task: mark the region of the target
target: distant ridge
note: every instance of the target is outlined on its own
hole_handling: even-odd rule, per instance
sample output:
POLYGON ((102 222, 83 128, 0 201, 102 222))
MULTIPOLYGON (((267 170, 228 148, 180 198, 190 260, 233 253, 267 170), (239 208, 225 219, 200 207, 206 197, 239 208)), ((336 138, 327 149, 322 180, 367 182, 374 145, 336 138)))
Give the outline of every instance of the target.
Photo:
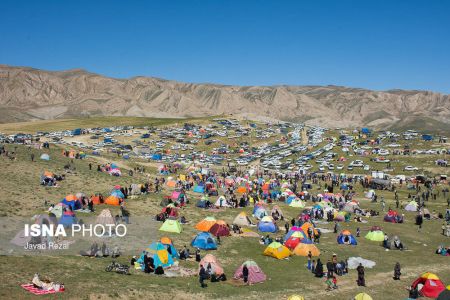
POLYGON ((66 118, 97 115, 112 116, 181 117, 186 117, 231 114, 246 116, 250 118, 261 118, 268 117, 279 120, 303 122, 330 127, 344 127, 367 126, 381 129, 400 128, 450 129, 450 95, 426 91, 404 90, 372 91, 366 89, 337 86, 291 86, 287 85, 267 86, 237 86, 214 84, 201 84, 185 83, 162 79, 138 76, 128 79, 118 79, 106 77, 80 69, 74 69, 63 71, 47 71, 26 67, 15 67, 0 64, 0 119, 1 123, 46 119, 66 118))

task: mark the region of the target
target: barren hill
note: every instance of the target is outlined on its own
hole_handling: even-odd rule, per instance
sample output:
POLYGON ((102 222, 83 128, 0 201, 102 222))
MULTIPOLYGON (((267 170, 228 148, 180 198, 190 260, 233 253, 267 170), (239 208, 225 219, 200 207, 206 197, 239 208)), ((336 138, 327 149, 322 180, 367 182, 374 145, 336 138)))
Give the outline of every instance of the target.
POLYGON ((0 122, 13 122, 30 120, 102 115, 162 117, 185 117, 228 114, 245 115, 251 117, 269 117, 280 120, 299 121, 333 127, 361 126, 365 125, 379 128, 438 127, 444 129, 450 129, 450 95, 424 91, 409 91, 401 90, 379 91, 333 86, 232 86, 213 84, 193 84, 148 77, 136 77, 128 79, 120 79, 110 78, 78 69, 58 72, 52 72, 23 67, 15 67, 0 65, 0 122))

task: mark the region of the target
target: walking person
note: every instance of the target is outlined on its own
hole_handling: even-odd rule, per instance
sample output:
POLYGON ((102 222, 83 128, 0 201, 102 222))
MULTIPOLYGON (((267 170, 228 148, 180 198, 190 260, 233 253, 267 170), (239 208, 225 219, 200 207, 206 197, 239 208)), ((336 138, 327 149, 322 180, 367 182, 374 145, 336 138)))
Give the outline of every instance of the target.
POLYGON ((199 281, 201 288, 206 288, 207 286, 204 282, 205 279, 207 279, 207 275, 206 270, 205 270, 203 265, 200 265, 199 276, 199 281))

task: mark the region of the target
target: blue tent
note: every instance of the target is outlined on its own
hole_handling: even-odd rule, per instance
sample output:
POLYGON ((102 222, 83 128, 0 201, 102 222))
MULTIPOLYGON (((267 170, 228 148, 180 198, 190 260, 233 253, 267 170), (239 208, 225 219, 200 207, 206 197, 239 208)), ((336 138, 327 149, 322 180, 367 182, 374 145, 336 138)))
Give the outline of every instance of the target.
POLYGON ((274 233, 278 231, 278 229, 276 225, 272 222, 259 222, 257 227, 260 232, 265 232, 274 233))
POLYGON ((286 204, 291 204, 291 202, 297 197, 295 195, 291 195, 286 199, 285 203, 286 201, 286 204))
POLYGON ((369 128, 362 128, 361 131, 363 134, 370 134, 371 132, 369 128))
POLYGON ((64 212, 59 221, 59 224, 62 224, 65 228, 73 226, 71 225, 77 223, 76 221, 76 217, 74 213, 72 212, 64 212))
POLYGON ((68 201, 64 198, 61 202, 61 203, 71 207, 72 211, 73 210, 81 209, 82 207, 81 202, 79 200, 69 201, 68 201))
POLYGON ((204 187, 199 185, 198 185, 194 187, 193 192, 199 193, 203 193, 204 191, 204 187))
POLYGON ((162 155, 160 154, 153 154, 152 156, 152 160, 162 160, 162 155))
POLYGON ((124 199, 125 197, 123 193, 122 193, 120 189, 114 189, 111 193, 112 196, 115 196, 119 198, 124 199))
POLYGON ((81 128, 77 128, 73 130, 72 133, 74 135, 81 135, 81 128))
POLYGON ((423 136, 422 134, 422 140, 427 141, 431 141, 433 140, 433 136, 428 134, 424 134, 423 136))
POLYGON ((112 138, 104 138, 104 143, 113 143, 112 138))
POLYGON ((357 242, 356 238, 352 235, 348 235, 340 234, 337 239, 338 244, 344 244, 357 245, 357 242))
POLYGON ((207 250, 213 250, 217 249, 217 245, 216 241, 212 235, 210 233, 206 232, 201 232, 197 234, 197 236, 192 240, 191 245, 192 246, 200 249, 207 250))

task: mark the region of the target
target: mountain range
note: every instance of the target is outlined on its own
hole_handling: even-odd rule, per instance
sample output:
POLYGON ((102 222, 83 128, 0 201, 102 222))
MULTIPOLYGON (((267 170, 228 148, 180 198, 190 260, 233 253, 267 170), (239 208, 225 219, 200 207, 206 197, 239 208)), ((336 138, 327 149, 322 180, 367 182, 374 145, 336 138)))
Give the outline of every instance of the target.
POLYGON ((34 120, 97 116, 189 117, 231 114, 252 119, 268 118, 277 120, 303 122, 309 124, 330 127, 354 127, 367 126, 379 129, 407 129, 450 130, 450 95, 428 91, 400 90, 375 91, 366 89, 337 86, 295 86, 287 85, 265 86, 238 86, 204 83, 186 83, 150 77, 135 77, 127 79, 111 78, 79 69, 63 71, 48 71, 31 68, 0 65, 0 122, 4 123, 34 120))

